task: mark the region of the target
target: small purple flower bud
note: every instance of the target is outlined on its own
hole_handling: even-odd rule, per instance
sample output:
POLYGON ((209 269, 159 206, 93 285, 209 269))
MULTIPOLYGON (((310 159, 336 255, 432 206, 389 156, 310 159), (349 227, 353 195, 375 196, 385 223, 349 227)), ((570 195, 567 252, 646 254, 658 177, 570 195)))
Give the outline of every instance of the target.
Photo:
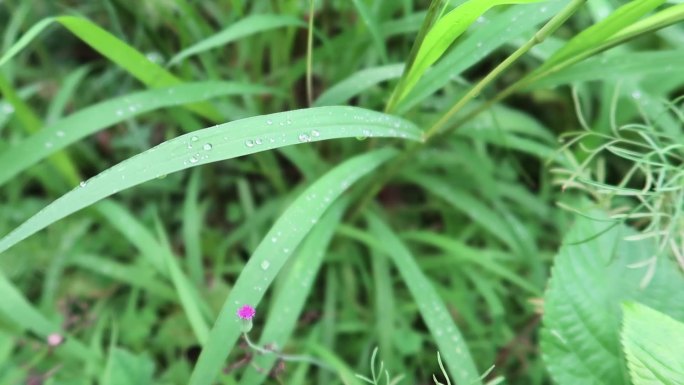
POLYGON ((238 309, 237 314, 240 319, 250 321, 255 315, 255 310, 252 306, 248 305, 244 305, 238 309))

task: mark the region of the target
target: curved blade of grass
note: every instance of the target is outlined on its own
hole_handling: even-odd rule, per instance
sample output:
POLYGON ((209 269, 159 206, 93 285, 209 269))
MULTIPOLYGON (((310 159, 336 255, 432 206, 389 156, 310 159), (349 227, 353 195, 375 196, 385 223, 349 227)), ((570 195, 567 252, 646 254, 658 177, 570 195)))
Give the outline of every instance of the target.
MULTIPOLYGON (((279 291, 271 308, 265 325, 260 337, 260 346, 270 345, 281 349, 288 341, 295 328, 305 304, 306 299, 311 291, 329 244, 347 206, 349 201, 340 198, 335 204, 330 207, 297 250, 292 266, 279 291)), ((253 359, 259 370, 249 369, 241 380, 240 385, 258 385, 266 379, 277 358, 275 355, 258 355, 253 359)))
POLYGON ((236 312, 240 305, 248 304, 256 307, 279 271, 327 208, 353 183, 395 155, 395 151, 391 149, 381 149, 352 158, 339 165, 319 179, 296 199, 286 212, 282 214, 259 245, 247 263, 225 302, 210 334, 208 342, 202 351, 190 380, 190 385, 207 385, 212 384, 241 333, 241 324, 236 312))
POLYGON ((417 174, 410 174, 405 177, 412 182, 422 187, 426 190, 439 197, 456 209, 464 213, 473 221, 489 232, 494 237, 498 239, 506 245, 516 254, 521 255, 522 247, 512 234, 513 233, 504 219, 501 215, 477 199, 470 192, 454 188, 439 178, 427 175, 417 174))
MULTIPOLYGON (((36 36, 53 23, 59 23, 92 48, 125 70, 148 87, 155 88, 181 84, 181 80, 160 66, 150 60, 143 54, 85 18, 70 16, 60 16, 43 19, 32 27, 0 58, 0 67, 28 45, 36 36)), ((221 116, 211 104, 205 103, 189 104, 189 109, 213 121, 221 121, 221 116)))
MULTIPOLYGON (((29 302, 17 288, 10 282, 2 271, 0 271, 0 295, 2 299, 0 302, 0 311, 6 318, 10 320, 23 330, 27 329, 45 339, 52 333, 59 333, 65 335, 58 324, 49 320, 29 302)), ((65 339, 65 344, 59 348, 67 354, 71 356, 87 362, 95 363, 101 358, 85 345, 74 338, 70 337, 65 339)))
POLYGON ((532 84, 530 88, 547 88, 565 84, 585 81, 615 79, 621 79, 627 77, 642 77, 650 75, 660 75, 670 73, 677 74, 681 73, 684 66, 684 50, 676 50, 641 52, 630 52, 608 57, 599 57, 590 59, 544 77, 532 84), (662 63, 657 65, 653 63, 662 63))
POLYGON ((380 32, 380 26, 366 5, 363 0, 352 0, 353 5, 356 7, 359 15, 367 27, 372 39, 375 48, 379 54, 382 62, 385 63, 388 61, 388 57, 382 34, 380 32))
POLYGON ((388 137, 400 137, 413 140, 421 140, 422 134, 415 125, 397 117, 355 107, 319 107, 252 117, 215 126, 180 136, 126 160, 94 177, 52 203, 0 240, 0 253, 27 237, 60 219, 117 192, 161 176, 188 168, 280 147, 306 142, 338 138, 367 136, 388 137))
POLYGON ((470 25, 479 17, 494 6, 508 4, 518 4, 538 2, 538 0, 469 0, 454 9, 437 21, 433 27, 429 30, 419 50, 413 63, 407 73, 398 86, 398 97, 397 102, 401 101, 411 90, 429 67, 436 62, 459 36, 463 34, 470 25))
POLYGON ((157 232, 161 241, 159 244, 160 253, 165 261, 168 272, 186 316, 197 339, 200 345, 204 346, 208 342, 209 326, 207 321, 203 315, 199 305, 202 302, 196 289, 192 284, 190 280, 181 269, 178 259, 174 256, 163 226, 157 216, 156 221, 157 232))
POLYGON ((352 97, 373 86, 384 81, 400 77, 403 71, 404 67, 403 63, 397 63, 383 66, 365 69, 358 71, 347 78, 341 81, 321 94, 314 103, 314 106, 338 105, 345 102, 352 97))
POLYGON ((200 82, 196 83, 186 83, 167 88, 142 91, 108 100, 83 109, 64 118, 45 128, 38 131, 30 137, 0 154, 0 164, 4 165, 0 170, 0 185, 5 183, 14 176, 32 165, 75 142, 104 128, 126 120, 155 109, 191 103, 219 96, 265 93, 269 90, 264 87, 232 82, 200 82))
POLYGON ((140 268, 142 266, 135 266, 116 262, 102 256, 90 255, 83 254, 74 257, 70 264, 89 271, 109 278, 115 281, 124 283, 133 287, 138 287, 167 301, 176 301, 176 297, 172 289, 155 275, 152 270, 140 268))
POLYGON ((566 5, 567 1, 547 1, 541 6, 533 8, 525 5, 512 6, 508 9, 484 21, 481 26, 465 36, 455 49, 450 51, 423 76, 414 87, 397 106, 396 112, 402 114, 417 105, 435 92, 449 83, 457 76, 492 52, 509 42, 526 34, 533 34, 534 30, 530 28, 549 19, 566 5))
POLYGON ((462 336, 443 301, 440 297, 427 276, 421 271, 412 254, 388 226, 374 214, 368 213, 366 217, 370 227, 370 234, 357 229, 345 227, 342 234, 349 236, 383 252, 394 262, 416 303, 423 319, 434 339, 447 364, 451 377, 458 384, 482 384, 479 373, 462 336))
MULTIPOLYGON (((0 91, 12 106, 17 117, 26 131, 30 133, 34 133, 39 131, 42 124, 41 120, 27 103, 17 94, 12 86, 4 78, 0 73, 0 91)), ((80 178, 78 171, 68 157, 66 153, 57 153, 50 157, 50 163, 72 183, 76 183, 80 178)), ((14 162, 11 160, 5 164, 10 165, 14 162)))
POLYGON ((481 267, 485 270, 504 279, 517 286, 531 295, 541 295, 542 291, 507 267, 498 263, 488 251, 472 248, 465 244, 455 239, 436 233, 421 231, 402 233, 402 237, 408 240, 415 241, 431 245, 440 248, 446 252, 463 261, 472 263, 481 267))
POLYGON ((257 14, 244 17, 227 28, 181 51, 169 60, 168 66, 172 66, 191 56, 201 53, 216 47, 223 46, 240 38, 268 30, 289 26, 306 27, 304 22, 294 17, 288 15, 266 14, 257 14))
POLYGON ((534 78, 567 61, 577 60, 576 58, 598 46, 602 43, 621 30, 636 22, 643 16, 657 7, 663 4, 666 0, 643 0, 629 2, 618 9, 603 20, 582 31, 557 51, 539 67, 528 76, 534 78))

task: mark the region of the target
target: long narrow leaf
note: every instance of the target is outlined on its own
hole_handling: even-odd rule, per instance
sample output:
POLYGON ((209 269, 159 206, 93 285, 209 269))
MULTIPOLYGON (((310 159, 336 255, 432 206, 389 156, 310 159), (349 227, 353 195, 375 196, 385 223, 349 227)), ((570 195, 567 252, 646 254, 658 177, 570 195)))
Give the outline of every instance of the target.
POLYGON ((261 14, 246 16, 227 28, 181 51, 172 58, 170 60, 168 65, 171 66, 176 64, 187 58, 217 47, 225 45, 240 38, 264 31, 282 27, 293 26, 304 27, 307 25, 302 21, 289 15, 261 14))
POLYGON ((241 94, 239 95, 262 93, 267 92, 266 88, 252 85, 228 82, 200 82, 198 83, 187 83, 176 86, 160 89, 147 90, 119 97, 87 107, 62 119, 47 127, 42 129, 23 141, 0 154, 0 164, 4 165, 0 170, 0 186, 25 169, 54 153, 87 136, 107 127, 156 109, 196 102, 219 96, 241 94))
POLYGON ((422 133, 410 122, 388 115, 355 107, 321 107, 273 114, 244 119, 204 129, 172 139, 127 160, 84 182, 46 207, 0 240, 0 253, 29 236, 62 218, 120 191, 161 176, 188 168, 280 147, 320 140, 350 137, 398 137, 421 141, 422 133))
POLYGON ((209 336, 209 341, 202 351, 190 381, 190 385, 207 385, 213 382, 241 333, 241 323, 235 312, 241 305, 248 304, 256 307, 281 268, 324 212, 346 189, 360 178, 394 156, 395 152, 389 149, 383 149, 361 155, 346 161, 323 176, 304 192, 300 196, 276 222, 257 248, 242 271, 236 283, 225 302, 209 336))

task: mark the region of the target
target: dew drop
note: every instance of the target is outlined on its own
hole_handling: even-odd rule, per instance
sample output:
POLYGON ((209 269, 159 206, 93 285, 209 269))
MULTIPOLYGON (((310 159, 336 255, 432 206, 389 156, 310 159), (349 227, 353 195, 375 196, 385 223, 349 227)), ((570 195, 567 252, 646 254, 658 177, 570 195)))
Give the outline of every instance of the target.
POLYGON ((45 145, 46 148, 52 148, 53 146, 52 142, 46 142, 45 145))
POLYGON ((85 181, 81 181, 79 184, 80 187, 85 187, 87 184, 87 182, 85 181))
POLYGON ((210 143, 206 143, 205 145, 204 143, 203 149, 206 151, 210 151, 212 149, 212 145, 210 143))
POLYGON ((632 98, 636 99, 640 99, 642 96, 641 92, 637 90, 636 90, 631 93, 632 98))
POLYGON ((120 110, 120 109, 116 111, 117 116, 122 116, 124 114, 123 110, 120 110))
POLYGON ((283 251, 285 253, 289 253, 290 249, 288 248, 284 248, 283 251))
POLYGON ((263 270, 267 270, 270 266, 270 262, 269 262, 265 260, 263 261, 262 261, 260 265, 263 270))
POLYGON ((307 134, 305 133, 301 133, 298 138, 300 142, 304 143, 305 142, 309 142, 311 141, 311 137, 307 134))
POLYGON ((258 138, 255 140, 255 144, 257 145, 261 145, 263 143, 262 140, 263 139, 258 138))
POLYGON ((193 163, 197 163, 199 159, 198 158, 197 156, 192 156, 190 159, 190 163, 195 164, 193 163))
POLYGON ((245 141, 245 145, 250 148, 254 146, 254 141, 250 139, 249 139, 245 141))
POLYGON ((64 137, 65 134, 64 131, 60 130, 56 132, 56 135, 59 137, 64 137))
POLYGON ((276 239, 278 238, 274 236, 272 237, 271 238, 272 243, 276 243, 278 239, 276 239))
POLYGON ((194 142, 198 141, 199 138, 196 136, 192 136, 191 139, 192 142, 194 142))
POLYGON ((320 132, 317 130, 312 130, 311 132, 311 136, 314 137, 318 137, 320 136, 320 132))
POLYGON ((273 123, 274 122, 270 119, 266 121, 267 125, 272 125, 273 123))

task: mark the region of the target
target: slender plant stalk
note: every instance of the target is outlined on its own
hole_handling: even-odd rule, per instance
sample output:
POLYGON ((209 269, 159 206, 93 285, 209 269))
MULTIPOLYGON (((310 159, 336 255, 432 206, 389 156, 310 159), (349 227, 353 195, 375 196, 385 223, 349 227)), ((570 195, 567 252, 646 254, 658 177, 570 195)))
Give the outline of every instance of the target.
MULTIPOLYGON (((427 130, 425 136, 427 141, 443 128, 455 114, 462 110, 465 106, 482 92, 482 90, 509 68, 514 63, 536 45, 540 44, 550 35, 554 32, 586 2, 586 0, 574 0, 556 15, 546 24, 529 40, 509 56, 472 88, 455 104, 434 124, 427 130)), ((446 133, 454 130, 460 125, 454 125, 444 132, 446 133)), ((472 119, 476 114, 470 114, 467 118, 472 119)), ((483 109, 477 109, 478 113, 483 109)), ((459 122, 461 125, 465 120, 459 122)))
POLYGON ((334 371, 334 369, 322 362, 312 357, 303 355, 289 355, 283 354, 276 350, 271 349, 262 347, 254 343, 249 337, 247 333, 243 333, 244 340, 250 348, 261 354, 273 354, 277 357, 283 361, 292 362, 306 362, 327 370, 334 371))
POLYGON ((442 0, 432 0, 432 1, 428 9, 426 17, 420 29, 406 61, 402 75, 397 85, 394 89, 386 106, 385 112, 391 112, 399 101, 398 99, 403 92, 405 85, 405 79, 409 72, 413 64, 424 39, 428 32, 434 24, 440 17, 445 9, 446 3, 442 0))
MULTIPOLYGON (((548 22, 527 42, 510 55, 450 108, 438 121, 425 132, 424 143, 413 143, 402 155, 389 165, 385 172, 381 173, 366 190, 367 191, 350 213, 349 217, 352 221, 356 219, 363 209, 382 188, 413 156, 422 146, 436 136, 452 117, 471 101, 488 85, 512 65, 516 61, 536 45, 542 42, 555 31, 584 4, 587 0, 574 0, 548 22)), ((443 131, 442 135, 451 132, 483 111, 497 101, 516 90, 509 87, 498 95, 494 100, 481 106, 454 125, 443 131)), ((392 106, 390 99, 387 110, 391 110, 392 106)), ((400 86, 395 89, 395 95, 400 86)), ((403 72, 407 73, 408 66, 403 72)))
POLYGON ((308 106, 311 106, 313 102, 313 87, 312 74, 313 38, 313 30, 314 8, 314 0, 310 0, 309 16, 308 25, 307 48, 307 63, 306 84, 307 98, 308 106))

